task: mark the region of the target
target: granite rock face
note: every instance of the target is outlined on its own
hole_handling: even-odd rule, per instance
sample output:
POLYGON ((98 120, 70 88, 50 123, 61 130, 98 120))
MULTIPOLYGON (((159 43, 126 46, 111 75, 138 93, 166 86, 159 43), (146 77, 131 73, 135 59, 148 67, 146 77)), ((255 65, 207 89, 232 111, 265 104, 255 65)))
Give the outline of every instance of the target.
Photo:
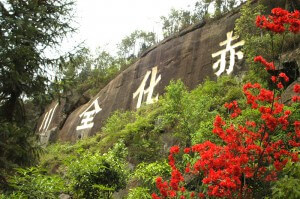
POLYGON ((40 144, 45 145, 49 143, 54 142, 57 140, 58 133, 61 128, 63 127, 66 120, 69 115, 75 110, 79 107, 87 103, 90 99, 86 96, 82 95, 78 93, 67 93, 64 97, 59 100, 54 101, 46 107, 46 108, 43 115, 39 118, 36 131, 39 135, 40 139, 40 144))
MULTIPOLYGON (((242 71, 246 71, 243 62, 243 54, 240 50, 243 43, 230 31, 233 31, 235 20, 239 17, 239 13, 231 13, 217 20, 207 23, 203 22, 190 27, 174 36, 166 39, 150 49, 141 56, 139 60, 121 73, 114 79, 87 103, 79 107, 69 114, 63 126, 59 126, 60 114, 55 115, 63 104, 59 105, 53 116, 47 129, 58 126, 58 139, 64 141, 75 141, 99 132, 105 120, 110 116, 113 111, 121 109, 126 110, 133 110, 139 108, 142 103, 152 103, 156 100, 158 96, 164 94, 164 88, 173 80, 181 79, 189 89, 193 89, 202 82, 206 77, 215 80, 221 75, 225 74, 238 75, 242 71)), ((56 106, 54 101, 47 110, 48 112, 56 106)), ((41 122, 38 126, 40 129, 41 122)))
POLYGON ((284 91, 281 96, 281 102, 287 104, 291 104, 292 102, 292 97, 295 96, 299 96, 299 94, 297 94, 293 91, 294 85, 299 84, 300 82, 300 73, 299 75, 300 69, 300 47, 299 45, 296 49, 286 52, 281 55, 281 60, 282 65, 280 69, 280 72, 284 72, 285 73, 290 77, 290 81, 287 83, 290 85, 286 85, 286 87, 284 91))
POLYGON ((48 144, 48 143, 56 140, 57 138, 57 134, 61 125, 61 123, 64 119, 63 111, 65 103, 65 100, 60 101, 54 100, 51 104, 47 106, 43 115, 39 118, 37 127, 36 131, 39 135, 40 139, 40 143, 43 145, 48 144))

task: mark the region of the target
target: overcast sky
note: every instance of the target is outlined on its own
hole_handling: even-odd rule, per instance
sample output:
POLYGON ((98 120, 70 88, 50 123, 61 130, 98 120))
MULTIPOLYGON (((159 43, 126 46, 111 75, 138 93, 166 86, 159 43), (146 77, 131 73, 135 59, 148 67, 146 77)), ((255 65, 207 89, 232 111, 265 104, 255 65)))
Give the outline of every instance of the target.
POLYGON ((135 30, 140 29, 138 30, 152 31, 157 34, 161 34, 161 29, 160 16, 166 16, 169 12, 171 8, 180 9, 180 8, 187 9, 191 9, 197 0, 77 0, 77 5, 76 10, 78 18, 76 19, 79 29, 77 34, 73 34, 73 36, 68 39, 65 45, 72 45, 81 41, 85 41, 86 46, 90 48, 93 52, 97 47, 101 47, 111 52, 115 50, 116 44, 120 42, 122 38, 128 35, 135 30))

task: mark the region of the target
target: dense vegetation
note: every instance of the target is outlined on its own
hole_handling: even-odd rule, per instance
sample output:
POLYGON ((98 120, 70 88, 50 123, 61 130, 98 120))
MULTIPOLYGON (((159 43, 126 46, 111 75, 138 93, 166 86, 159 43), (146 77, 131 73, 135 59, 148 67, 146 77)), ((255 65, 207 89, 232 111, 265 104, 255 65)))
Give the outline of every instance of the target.
MULTIPOLYGON (((245 82, 258 82, 264 87, 271 89, 276 88, 269 78, 270 74, 258 63, 253 62, 253 56, 261 55, 268 60, 279 61, 283 50, 296 48, 299 44, 299 36, 291 33, 277 34, 258 29, 254 23, 257 15, 267 13, 271 5, 261 0, 261 4, 253 5, 249 2, 241 8, 241 18, 237 21, 235 31, 247 42, 243 50, 248 56, 246 62, 250 70, 242 79, 223 76, 215 82, 208 79, 190 92, 181 81, 174 81, 166 88, 166 92, 155 104, 143 106, 137 111, 116 111, 106 122, 102 129, 96 136, 81 140, 74 144, 66 143, 55 143, 42 150, 37 144, 30 121, 25 117, 19 118, 20 114, 14 110, 12 116, 4 114, 8 105, 21 106, 24 99, 20 94, 12 104, 12 94, 3 91, 15 92, 5 85, 6 81, 1 84, 0 147, 0 198, 58 198, 61 193, 69 194, 74 198, 151 198, 151 193, 159 193, 157 183, 158 176, 165 180, 173 179, 170 173, 175 170, 168 158, 169 150, 174 145, 186 148, 202 143, 210 142, 220 146, 226 146, 226 140, 211 132, 215 129, 214 120, 218 114, 228 124, 240 125, 251 119, 254 123, 261 124, 260 112, 248 106, 242 87, 245 82), (236 101, 243 113, 234 119, 224 103, 236 101)), ((38 79, 40 84, 31 81, 32 85, 42 86, 38 89, 22 87, 23 83, 31 78, 24 75, 25 80, 16 77, 17 83, 9 82, 28 99, 24 105, 31 106, 37 104, 41 107, 53 97, 65 97, 65 93, 84 93, 88 96, 92 96, 102 88, 123 69, 135 61, 144 50, 157 42, 154 34, 141 31, 135 31, 120 42, 118 56, 113 56, 102 49, 93 56, 86 48, 55 61, 61 69, 56 80, 47 86, 47 79, 42 75, 38 79), (39 90, 47 90, 46 94, 39 90), (75 89, 72 85, 78 85, 75 89)), ((258 180, 247 184, 255 188, 255 194, 251 194, 252 198, 299 198, 300 163, 289 159, 277 174, 277 180, 266 182, 258 180)), ((241 1, 200 1, 196 4, 194 12, 172 10, 169 17, 162 17, 164 24, 164 37, 169 36, 198 21, 217 16, 232 9, 241 1), (208 7, 214 3, 214 14, 208 14, 208 7)), ((6 70, 15 74, 19 73, 14 64, 21 68, 34 67, 28 75, 39 74, 42 69, 40 63, 49 59, 38 60, 42 54, 32 53, 38 57, 31 57, 25 41, 32 39, 38 43, 34 38, 24 38, 11 35, 4 42, 28 56, 28 62, 19 64, 19 56, 4 50, 0 51, 1 58, 8 55, 15 56, 11 59, 4 59, 7 63, 0 62, 4 67, 1 73, 1 79, 6 78, 6 70), (13 38, 21 38, 20 47, 11 44, 13 38)), ((69 7, 74 3, 58 5, 56 13, 55 8, 47 4, 38 9, 37 5, 20 1, 20 5, 8 0, 5 5, 0 2, 1 16, 10 18, 0 20, 4 24, 8 19, 13 24, 19 24, 11 20, 18 19, 18 12, 28 12, 20 8, 36 9, 41 12, 70 16, 69 7), (5 11, 7 3, 11 3, 12 11, 5 11)), ((185 198, 192 198, 192 193, 196 191, 206 192, 208 188, 201 183, 204 177, 203 174, 196 176, 185 175, 185 198)), ((188 163, 195 163, 198 157, 181 152, 176 157, 176 169, 183 171, 188 163)), ((283 110, 290 111, 288 122, 292 124, 300 118, 300 104, 296 102, 283 110)), ((288 7, 292 10, 299 9, 297 1, 277 1, 277 6, 288 7)), ((271 140, 287 139, 285 130, 279 129, 271 140)), ((291 82, 297 78, 297 68, 292 71, 280 71, 287 73, 291 82)), ((288 150, 297 155, 298 148, 289 146, 288 150)), ((11 25, 12 33, 19 33, 15 27, 11 25)), ((282 86, 286 87, 290 84, 282 80, 282 86)), ((58 35, 66 33, 70 27, 66 26, 66 32, 59 32, 58 35)), ((54 34, 52 43, 57 44, 54 34)), ((294 131, 293 127, 289 126, 288 131, 294 131)), ((33 46, 29 46, 30 50, 37 49, 33 46)), ((269 165, 268 169, 274 169, 273 165, 269 165)), ((31 112, 25 112, 20 115, 27 115, 31 112)), ((54 23, 61 23, 58 18, 54 23)), ((6 31, 1 27, 4 36, 6 31)), ((251 197, 245 194, 244 198, 251 197)), ((239 195, 230 195, 237 198, 239 195)), ((49 34, 44 37, 49 39, 49 34)))

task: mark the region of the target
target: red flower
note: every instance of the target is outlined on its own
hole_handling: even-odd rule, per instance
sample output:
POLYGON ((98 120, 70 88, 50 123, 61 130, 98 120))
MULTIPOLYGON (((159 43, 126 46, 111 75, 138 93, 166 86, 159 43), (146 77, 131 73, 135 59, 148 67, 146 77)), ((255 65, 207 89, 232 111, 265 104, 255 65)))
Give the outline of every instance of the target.
POLYGON ((277 33, 281 33, 285 31, 286 31, 285 26, 285 25, 290 26, 288 30, 294 33, 298 33, 300 30, 300 24, 299 15, 300 15, 298 10, 294 11, 295 12, 289 13, 288 11, 281 8, 276 8, 272 9, 271 14, 268 18, 264 16, 257 16, 256 21, 256 26, 262 29, 264 29, 277 33))
POLYGON ((204 194, 200 192, 198 195, 200 198, 204 198, 206 196, 204 194))
POLYGON ((271 76, 271 79, 273 83, 276 83, 277 79, 276 76, 271 76))
POLYGON ((258 56, 254 58, 255 63, 256 62, 259 62, 264 65, 266 70, 275 70, 275 67, 273 62, 267 62, 262 56, 258 56))
POLYGON ((279 89, 283 89, 284 88, 282 83, 280 81, 277 85, 277 86, 279 89))
POLYGON ((292 153, 292 161, 294 162, 298 162, 299 160, 299 154, 297 153, 292 153))
POLYGON ((189 195, 193 198, 195 195, 195 193, 193 192, 189 195))
POLYGON ((279 76, 280 77, 284 78, 284 81, 287 82, 289 81, 289 77, 285 75, 287 74, 284 73, 280 73, 279 76))
POLYGON ((152 199, 159 199, 161 198, 154 193, 152 193, 151 197, 152 195, 152 199))
POLYGON ((176 197, 177 193, 176 195, 176 191, 172 190, 170 190, 169 192, 168 190, 168 195, 172 198, 176 197))
POLYGON ((295 84, 293 88, 293 91, 296 93, 300 93, 300 84, 295 84))
POLYGON ((175 145, 176 146, 172 146, 170 149, 170 153, 173 154, 179 153, 179 148, 180 150, 179 146, 175 145))
POLYGON ((180 190, 181 192, 185 192, 185 187, 181 187, 180 190))
POLYGON ((293 103, 294 102, 300 101, 300 96, 293 96, 292 99, 293 103))
POLYGON ((189 148, 185 148, 184 151, 184 153, 189 153, 191 149, 189 148))

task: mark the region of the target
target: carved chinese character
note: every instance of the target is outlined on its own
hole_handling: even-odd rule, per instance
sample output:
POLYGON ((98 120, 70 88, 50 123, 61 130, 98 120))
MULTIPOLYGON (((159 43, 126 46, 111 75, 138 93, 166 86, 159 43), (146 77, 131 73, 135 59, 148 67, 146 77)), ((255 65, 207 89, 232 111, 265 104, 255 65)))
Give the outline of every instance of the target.
POLYGON ((84 118, 81 121, 81 125, 79 126, 77 126, 76 130, 80 130, 90 128, 92 128, 94 124, 92 121, 93 121, 95 115, 102 110, 99 105, 98 102, 98 97, 81 115, 79 115, 80 118, 84 118), (93 109, 91 110, 90 109, 93 107, 93 109), (90 111, 88 111, 89 109, 90 111))
POLYGON ((55 111, 58 105, 58 103, 57 103, 54 108, 50 109, 45 115, 43 119, 42 124, 40 126, 39 131, 42 132, 40 131, 44 132, 48 130, 49 125, 50 125, 55 111))
POLYGON ((242 59, 243 57, 243 52, 241 51, 235 52, 235 48, 240 46, 244 45, 245 41, 243 40, 238 42, 233 45, 231 45, 232 42, 240 37, 236 36, 232 37, 233 33, 233 31, 227 33, 227 40, 223 41, 218 45, 222 46, 226 45, 226 48, 217 52, 212 54, 213 59, 214 58, 218 56, 221 56, 219 60, 213 64, 213 69, 217 69, 219 66, 219 70, 215 73, 217 76, 220 76, 224 71, 226 67, 226 53, 229 52, 230 54, 230 63, 228 69, 226 69, 226 71, 228 75, 232 73, 235 62, 235 57, 236 55, 238 59, 242 59))
POLYGON ((158 93, 155 98, 152 98, 153 92, 155 87, 159 82, 161 79, 161 75, 159 75, 156 79, 157 71, 157 66, 156 66, 152 68, 152 72, 148 70, 140 86, 134 94, 133 92, 133 99, 137 97, 138 96, 137 106, 136 107, 137 109, 140 108, 141 104, 143 100, 144 95, 146 95, 147 93, 146 104, 150 104, 157 100, 158 100, 158 93), (148 88, 146 90, 145 88, 147 81, 150 75, 151 74, 150 84, 148 88))

